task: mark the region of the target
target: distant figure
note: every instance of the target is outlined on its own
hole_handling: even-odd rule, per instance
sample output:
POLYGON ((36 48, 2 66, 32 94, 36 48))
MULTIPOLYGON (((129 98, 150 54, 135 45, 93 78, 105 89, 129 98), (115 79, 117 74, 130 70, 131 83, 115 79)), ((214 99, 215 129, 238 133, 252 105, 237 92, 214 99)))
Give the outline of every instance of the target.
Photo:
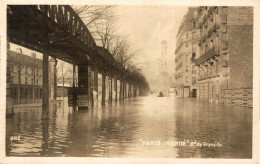
POLYGON ((164 92, 162 91, 161 90, 158 96, 159 97, 164 97, 164 92))

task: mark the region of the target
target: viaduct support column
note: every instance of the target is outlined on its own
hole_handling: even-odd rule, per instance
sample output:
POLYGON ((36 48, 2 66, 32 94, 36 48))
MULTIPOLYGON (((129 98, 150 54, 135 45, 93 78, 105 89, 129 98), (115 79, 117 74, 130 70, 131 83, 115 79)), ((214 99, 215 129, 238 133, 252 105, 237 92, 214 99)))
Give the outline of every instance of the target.
POLYGON ((55 96, 55 88, 56 90, 55 83, 55 76, 56 76, 55 72, 56 74, 55 69, 56 67, 55 62, 56 64, 55 59, 51 58, 50 61, 51 71, 50 69, 51 75, 53 75, 50 80, 51 86, 51 101, 54 101, 56 99, 55 96))
POLYGON ((6 84, 6 116, 8 117, 13 116, 14 112, 13 111, 13 99, 14 95, 12 95, 11 91, 12 87, 11 74, 9 63, 7 63, 7 69, 6 84))
POLYGON ((93 65, 91 73, 91 87, 92 101, 92 105, 95 106, 96 106, 96 105, 98 101, 98 75, 96 65, 93 65))
POLYGON ((105 103, 106 99, 105 101, 106 95, 106 76, 104 72, 102 74, 102 96, 101 105, 105 105, 105 103))
POLYGON ((122 100, 122 79, 120 79, 119 92, 119 100, 122 100))
POLYGON ((54 78, 54 98, 56 101, 57 95, 57 59, 53 59, 55 60, 54 67, 54 76, 53 74, 54 78))
POLYGON ((113 94, 113 86, 112 88, 113 84, 113 80, 112 76, 113 78, 112 74, 110 78, 110 82, 109 85, 110 83, 109 90, 109 103, 112 104, 113 94))
POLYGON ((115 94, 115 101, 116 103, 118 98, 117 93, 117 76, 115 76, 114 79, 115 83, 114 81, 115 94))
POLYGON ((124 101, 125 97, 125 83, 123 79, 122 81, 122 98, 124 101))
POLYGON ((43 54, 43 59, 42 66, 43 76, 42 81, 43 79, 42 83, 43 85, 42 92, 42 119, 48 119, 49 111, 49 81, 48 77, 49 73, 48 67, 49 51, 48 49, 45 49, 45 52, 43 54))
POLYGON ((88 92, 89 102, 89 106, 93 106, 93 84, 92 71, 92 67, 90 66, 88 66, 88 92))
MULTIPOLYGON (((88 80, 89 76, 88 78, 88 64, 81 64, 83 65, 78 65, 78 86, 88 90, 88 93, 84 93, 87 94, 89 97, 89 93, 88 84, 89 86, 88 80)), ((87 109, 87 107, 80 107, 77 109, 87 109)))
POLYGON ((73 94, 72 92, 73 96, 73 108, 77 107, 76 106, 76 100, 75 87, 75 65, 73 62, 73 85, 72 83, 73 89, 73 94))

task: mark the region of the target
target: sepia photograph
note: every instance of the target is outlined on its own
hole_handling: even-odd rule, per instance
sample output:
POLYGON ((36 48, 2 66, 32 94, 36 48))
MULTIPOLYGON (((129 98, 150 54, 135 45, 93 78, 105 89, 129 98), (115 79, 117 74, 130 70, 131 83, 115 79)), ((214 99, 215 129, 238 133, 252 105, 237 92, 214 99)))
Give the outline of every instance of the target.
POLYGON ((2 97, 1 116, 4 120, 1 158, 8 159, 24 160, 24 157, 38 157, 33 163, 41 163, 51 157, 58 157, 65 160, 69 157, 78 157, 70 163, 82 163, 76 159, 107 159, 114 158, 131 163, 123 159, 144 158, 157 159, 233 159, 259 162, 253 152, 260 151, 254 145, 254 135, 260 134, 258 129, 254 131, 254 127, 259 127, 259 117, 254 114, 255 108, 259 114, 259 97, 255 97, 255 92, 259 92, 259 86, 253 79, 259 79, 259 73, 254 73, 256 67, 254 49, 255 45, 255 9, 253 5, 191 5, 185 5, 117 4, 70 3, 59 4, 23 3, 9 4, 5 2, 1 8, 1 24, 6 24, 1 31, 1 93, 2 97))

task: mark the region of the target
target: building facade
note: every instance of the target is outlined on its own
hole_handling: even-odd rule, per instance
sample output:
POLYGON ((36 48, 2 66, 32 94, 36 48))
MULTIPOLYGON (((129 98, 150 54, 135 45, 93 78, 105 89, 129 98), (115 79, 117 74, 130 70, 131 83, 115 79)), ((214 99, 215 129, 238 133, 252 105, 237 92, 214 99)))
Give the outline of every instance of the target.
MULTIPOLYGON (((42 95, 42 60, 37 58, 36 58, 34 53, 30 56, 22 54, 21 48, 18 52, 7 50, 7 68, 10 73, 10 78, 11 96, 13 99, 14 104, 23 103, 27 103, 32 102, 34 96, 34 100, 41 99, 42 95), (19 88, 19 84, 20 86, 20 91, 19 88), (34 94, 33 92, 34 89, 34 94)), ((53 79, 53 72, 51 69, 51 64, 49 64, 49 68, 51 73, 49 75, 49 80, 53 79)))
POLYGON ((205 99, 214 102, 221 102, 227 104, 235 104, 247 106, 252 106, 253 63, 253 7, 213 7, 215 6, 208 7, 206 6, 197 8, 197 16, 200 32, 200 40, 199 44, 200 48, 200 55, 196 57, 195 63, 199 70, 199 94, 200 99, 205 99))
POLYGON ((198 24, 197 15, 197 8, 191 8, 190 6, 187 13, 183 18, 182 22, 179 28, 177 36, 177 41, 175 53, 175 77, 176 91, 178 96, 185 97, 198 97, 199 92, 198 94, 197 72, 197 68, 193 62, 199 52, 199 47, 198 45, 200 36, 200 32, 198 24))

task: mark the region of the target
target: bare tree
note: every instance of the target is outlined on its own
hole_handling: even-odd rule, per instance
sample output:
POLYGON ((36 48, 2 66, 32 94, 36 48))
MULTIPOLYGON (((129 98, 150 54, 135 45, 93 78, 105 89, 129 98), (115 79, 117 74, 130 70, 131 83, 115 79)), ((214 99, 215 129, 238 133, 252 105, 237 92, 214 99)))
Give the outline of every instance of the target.
MULTIPOLYGON (((17 57, 16 63, 15 63, 18 74, 18 104, 22 103, 21 102, 21 71, 22 71, 24 67, 23 62, 22 60, 24 59, 20 57, 20 54, 18 54, 17 57)), ((18 48, 17 51, 22 54, 22 49, 20 48, 18 48)))
POLYGON ((73 69, 70 69, 69 67, 68 72, 68 76, 70 80, 70 83, 72 86, 73 82, 74 79, 74 85, 77 86, 78 86, 78 78, 77 80, 78 74, 78 68, 75 64, 74 78, 73 80, 73 69))
MULTIPOLYGON (((115 16, 112 12, 112 10, 113 6, 103 5, 85 5, 83 6, 71 6, 74 10, 79 16, 83 21, 88 29, 92 35, 97 44, 101 46, 109 51, 112 41, 115 37, 116 26, 115 25, 115 16)), ((101 104, 104 105, 105 103, 105 95, 106 97, 105 89, 106 87, 105 82, 107 70, 106 72, 106 66, 104 66, 104 69, 102 73, 102 100, 101 104)), ((106 59, 106 54, 105 56, 105 61, 106 59)))
MULTIPOLYGON (((111 52, 113 56, 118 63, 124 67, 124 69, 128 69, 128 70, 133 68, 134 67, 133 58, 142 50, 135 50, 127 43, 126 39, 117 39, 114 43, 114 44, 111 49, 111 52)), ((120 90, 119 99, 124 99, 125 95, 125 90, 126 88, 125 83, 125 79, 124 79, 127 74, 123 74, 121 78, 120 86, 120 90)), ((117 90, 116 91, 117 93, 117 90)))
POLYGON ((59 63, 58 61, 57 72, 56 70, 57 76, 57 84, 62 84, 63 90, 63 99, 65 95, 65 89, 64 91, 65 83, 69 81, 70 78, 69 78, 71 70, 69 67, 69 64, 65 63, 67 62, 61 61, 59 63))
MULTIPOLYGON (((109 11, 106 16, 106 19, 99 19, 99 20, 94 22, 95 27, 95 31, 92 32, 93 36, 96 37, 96 40, 98 44, 99 44, 105 49, 109 52, 110 49, 113 41, 116 37, 115 33, 116 29, 115 22, 115 18, 109 11)), ((102 100, 101 104, 104 105, 105 103, 106 91, 105 93, 106 87, 106 80, 107 70, 106 65, 108 64, 107 61, 107 57, 105 52, 105 66, 102 73, 102 100)), ((112 83, 112 78, 110 78, 110 79, 112 83)), ((109 90, 112 92, 112 89, 109 90)), ((111 95, 110 93, 109 95, 111 95)), ((112 101, 112 98, 111 99, 112 101)))
MULTIPOLYGON (((72 6, 76 12, 81 18, 87 27, 90 31, 97 44, 101 46, 107 50, 111 52, 116 61, 121 64, 125 69, 127 63, 131 63, 130 61, 140 50, 134 52, 126 41, 123 36, 116 35, 117 25, 116 27, 116 22, 118 18, 113 12, 113 6, 96 6, 86 5, 84 6, 72 6)), ((106 92, 105 94, 106 86, 106 79, 107 71, 105 66, 102 75, 102 100, 101 104, 104 106, 105 102, 106 92)), ((110 77, 111 83, 109 90, 111 92, 109 95, 112 101, 112 77, 110 77)), ((120 93, 124 91, 125 84, 121 82, 120 84, 122 89, 120 89, 120 93)), ((117 83, 117 77, 113 77, 115 78, 115 83, 117 83)), ((116 89, 116 97, 117 95, 117 87, 116 89)), ((106 59, 105 55, 105 61, 108 62, 106 59)), ((106 65, 110 63, 106 63, 104 64, 106 65)), ((120 80, 123 81, 123 79, 120 80)), ((124 93, 121 94, 124 95, 124 93)))
POLYGON ((101 19, 105 19, 107 15, 107 14, 113 7, 114 6, 104 5, 85 5, 81 6, 72 6, 72 7, 77 14, 78 14, 85 24, 89 29, 92 29, 93 25, 94 22, 99 20, 101 19))

